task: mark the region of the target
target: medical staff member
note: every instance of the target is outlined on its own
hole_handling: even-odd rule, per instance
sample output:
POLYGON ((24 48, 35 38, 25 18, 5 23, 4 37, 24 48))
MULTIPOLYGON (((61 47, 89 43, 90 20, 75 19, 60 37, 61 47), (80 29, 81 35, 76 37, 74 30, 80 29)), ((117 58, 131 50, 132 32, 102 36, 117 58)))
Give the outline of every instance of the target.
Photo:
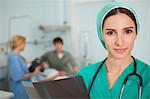
POLYGON ((107 58, 102 61, 96 63, 88 66, 82 69, 77 75, 78 75, 82 76, 87 88, 91 99, 136 99, 140 98, 145 99, 150 99, 150 65, 147 64, 138 59, 136 59, 132 56, 131 52, 132 50, 139 31, 139 25, 137 17, 134 10, 128 6, 122 3, 118 2, 113 2, 100 9, 102 10, 98 13, 97 20, 97 29, 98 35, 102 44, 107 51, 108 53, 107 58))
POLYGON ((26 60, 20 55, 20 51, 21 52, 24 50, 25 46, 25 41, 26 41, 25 37, 24 37, 20 35, 16 35, 12 40, 11 43, 11 47, 12 51, 9 55, 8 60, 8 66, 9 74, 10 86, 10 90, 13 92, 14 96, 13 98, 16 99, 27 99, 29 98, 21 82, 22 81, 27 81, 31 82, 31 79, 30 78, 34 75, 40 71, 37 68, 33 73, 29 73, 29 70, 28 69, 26 60))

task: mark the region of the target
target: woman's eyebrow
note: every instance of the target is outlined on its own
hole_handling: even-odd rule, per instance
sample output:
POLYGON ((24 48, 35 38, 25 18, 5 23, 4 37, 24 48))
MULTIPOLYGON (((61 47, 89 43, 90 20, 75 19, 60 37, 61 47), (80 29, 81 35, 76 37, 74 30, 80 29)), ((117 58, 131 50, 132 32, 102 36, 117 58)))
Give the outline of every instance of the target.
POLYGON ((124 30, 132 28, 135 28, 133 27, 128 27, 124 28, 124 30))
POLYGON ((106 29, 104 30, 110 30, 108 31, 112 30, 110 31, 115 31, 115 29, 106 29))

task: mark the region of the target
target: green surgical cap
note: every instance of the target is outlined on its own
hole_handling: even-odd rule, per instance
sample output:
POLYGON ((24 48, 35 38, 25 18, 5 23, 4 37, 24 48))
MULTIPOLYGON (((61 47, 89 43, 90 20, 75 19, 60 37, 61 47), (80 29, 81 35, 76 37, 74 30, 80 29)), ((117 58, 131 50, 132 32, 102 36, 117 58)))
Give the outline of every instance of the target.
POLYGON ((110 3, 102 8, 99 12, 97 16, 97 21, 96 22, 98 35, 101 42, 105 49, 108 49, 106 47, 102 33, 103 31, 102 27, 105 16, 112 10, 117 8, 121 8, 119 7, 124 8, 125 8, 132 12, 135 17, 137 26, 137 33, 139 30, 139 24, 137 16, 135 12, 132 8, 125 4, 120 2, 115 2, 117 1, 110 3))

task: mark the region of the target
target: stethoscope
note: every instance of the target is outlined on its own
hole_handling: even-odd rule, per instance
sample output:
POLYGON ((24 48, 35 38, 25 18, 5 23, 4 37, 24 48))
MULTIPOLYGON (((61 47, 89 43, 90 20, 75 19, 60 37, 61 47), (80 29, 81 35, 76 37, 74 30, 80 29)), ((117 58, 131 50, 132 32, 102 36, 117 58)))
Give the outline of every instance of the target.
MULTIPOLYGON (((134 71, 126 76, 122 85, 119 97, 119 99, 121 99, 123 94, 126 83, 131 76, 135 76, 139 78, 139 83, 138 81, 139 87, 139 94, 138 99, 142 98, 141 97, 142 89, 142 77, 136 72, 137 68, 135 59, 132 55, 131 57, 133 58, 134 64, 134 71)), ((95 80, 99 71, 100 70, 107 59, 107 58, 104 60, 103 60, 99 67, 95 73, 95 74, 91 82, 88 93, 89 93, 90 96, 90 92, 91 90, 95 80)))

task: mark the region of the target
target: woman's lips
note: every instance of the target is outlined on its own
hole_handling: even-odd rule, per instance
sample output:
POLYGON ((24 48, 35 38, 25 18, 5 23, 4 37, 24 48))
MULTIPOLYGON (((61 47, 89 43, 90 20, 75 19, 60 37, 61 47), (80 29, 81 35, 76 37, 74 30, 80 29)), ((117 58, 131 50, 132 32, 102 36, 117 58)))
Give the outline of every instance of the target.
POLYGON ((123 53, 128 49, 126 48, 118 48, 114 49, 117 53, 123 53))

